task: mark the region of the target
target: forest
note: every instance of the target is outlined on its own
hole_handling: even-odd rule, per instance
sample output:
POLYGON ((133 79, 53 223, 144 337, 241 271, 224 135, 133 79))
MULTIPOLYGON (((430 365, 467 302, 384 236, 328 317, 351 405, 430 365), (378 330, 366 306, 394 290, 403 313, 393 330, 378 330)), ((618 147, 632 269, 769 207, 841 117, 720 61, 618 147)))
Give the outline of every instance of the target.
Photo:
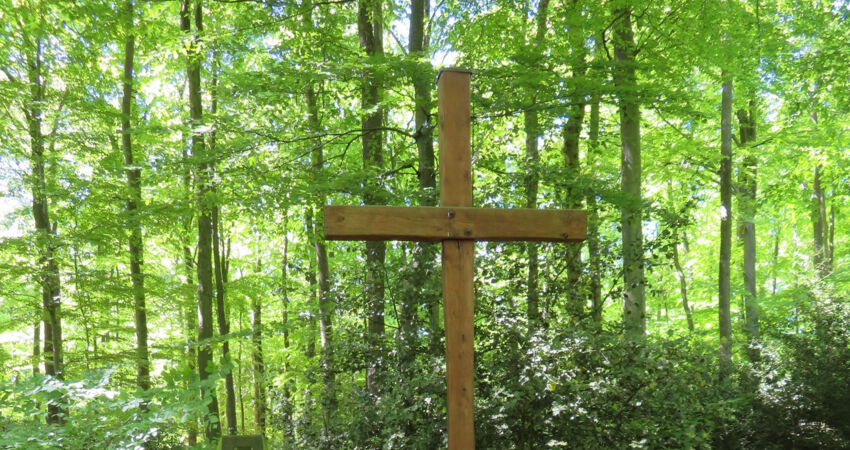
POLYGON ((471 72, 472 205, 481 208, 531 208, 587 211, 587 236, 583 242, 481 242, 474 245, 474 445, 480 449, 607 448, 850 449, 850 238, 850 33, 850 3, 846 0, 167 0, 0 0, 0 449, 213 449, 225 435, 263 435, 268 449, 430 449, 448 446, 445 322, 440 242, 325 240, 325 205, 437 206, 440 198, 440 127, 436 79, 442 68, 462 68, 471 72))

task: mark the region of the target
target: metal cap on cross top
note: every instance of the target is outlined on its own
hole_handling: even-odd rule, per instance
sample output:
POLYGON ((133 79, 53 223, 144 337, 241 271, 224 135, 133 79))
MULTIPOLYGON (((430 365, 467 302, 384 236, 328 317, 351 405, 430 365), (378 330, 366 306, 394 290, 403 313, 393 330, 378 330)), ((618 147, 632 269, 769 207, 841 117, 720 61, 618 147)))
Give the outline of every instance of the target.
POLYGON ((440 207, 325 206, 325 238, 329 240, 396 240, 442 242, 443 289, 446 345, 448 429, 448 443, 451 450, 474 449, 473 363, 474 359, 474 303, 473 286, 475 241, 521 241, 578 242, 586 238, 586 211, 572 210, 502 209, 472 208, 472 199, 470 70, 457 68, 444 68, 437 73, 438 103, 440 194, 440 207))

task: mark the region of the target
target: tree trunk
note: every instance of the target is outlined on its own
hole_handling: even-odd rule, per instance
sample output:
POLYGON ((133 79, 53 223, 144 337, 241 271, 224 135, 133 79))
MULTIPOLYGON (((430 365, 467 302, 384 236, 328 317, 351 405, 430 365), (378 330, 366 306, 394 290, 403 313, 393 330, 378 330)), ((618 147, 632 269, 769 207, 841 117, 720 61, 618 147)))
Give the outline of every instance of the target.
MULTIPOLYGON (((811 217, 813 228, 814 253, 813 258, 816 273, 818 277, 823 278, 827 276, 830 272, 827 262, 828 258, 828 239, 829 233, 826 218, 826 204, 825 193, 822 187, 822 165, 819 164, 815 167, 813 179, 813 190, 811 206, 811 217)), ((819 121, 817 110, 811 114, 811 121, 817 126, 819 121)))
MULTIPOLYGON (((213 255, 213 265, 215 284, 217 322, 220 336, 227 336, 230 330, 225 303, 226 286, 228 275, 228 256, 221 244, 221 233, 220 206, 216 203, 211 208, 213 255)), ((222 343, 222 367, 226 367, 225 380, 225 392, 226 396, 225 413, 228 434, 237 435, 236 408, 236 400, 230 353, 230 338, 225 338, 222 343)), ((218 84, 217 61, 217 55, 214 56, 211 92, 211 107, 210 112, 214 117, 217 113, 218 97, 217 92, 218 84)), ((214 173, 217 165, 216 144, 216 132, 214 128, 210 133, 209 140, 209 153, 212 159, 210 163, 210 173, 214 173)), ((214 195, 216 192, 216 187, 212 184, 211 189, 214 195)))
POLYGON ((777 291, 778 275, 778 267, 779 247, 781 231, 781 228, 778 224, 774 232, 774 242, 772 260, 772 273, 773 277, 772 284, 771 294, 775 295, 777 291))
MULTIPOLYGON (((316 322, 317 311, 316 302, 317 280, 317 257, 309 260, 309 269, 305 272, 305 277, 309 287, 308 306, 308 323, 307 336, 305 350, 305 356, 308 361, 312 361, 316 354, 316 322)), ((312 423, 312 412, 314 401, 312 394, 312 385, 314 384, 316 375, 314 371, 311 370, 306 373, 306 381, 303 393, 304 413, 304 428, 310 431, 312 423)), ((313 215, 313 205, 307 205, 305 208, 305 231, 309 239, 314 239, 315 231, 313 215)))
MULTIPOLYGON (((28 49, 26 59, 28 80, 30 88, 30 102, 25 108, 31 147, 31 174, 32 208, 37 238, 37 248, 39 273, 37 282, 41 285, 43 314, 45 374, 60 380, 64 379, 62 341, 60 282, 59 267, 55 257, 56 242, 57 236, 55 227, 51 227, 45 169, 46 165, 44 139, 42 132, 42 107, 45 100, 42 70, 42 48, 41 39, 37 37, 33 43, 25 33, 25 39, 28 49)), ((48 424, 63 424, 68 410, 53 402, 49 402, 46 420, 48 424)))
MULTIPOLYGON (((525 208, 536 208, 539 188, 539 139, 541 134, 538 111, 536 105, 536 94, 539 86, 532 86, 528 91, 529 103, 524 109, 525 149, 526 170, 525 183, 525 208)), ((530 327, 541 324, 541 320, 539 292, 539 263, 538 259, 539 247, 537 243, 530 242, 525 244, 528 261, 527 284, 527 315, 530 327)), ((548 27, 547 18, 549 0, 541 0, 538 5, 536 20, 536 28, 532 48, 531 70, 538 70, 542 51, 541 47, 545 40, 545 35, 548 27)))
MULTIPOLYGON (((525 208, 536 208, 539 186, 539 156, 538 141, 540 134, 538 111, 532 106, 524 110, 525 146, 526 173, 525 178, 525 208)), ((527 284, 527 315, 530 327, 538 327, 542 321, 540 310, 539 287, 539 268, 538 253, 539 245, 533 242, 529 242, 525 244, 528 261, 527 284)))
POLYGON ((614 10, 616 18, 614 45, 615 58, 614 83, 618 94, 621 142, 621 188, 625 198, 621 211, 621 219, 624 284, 624 325, 626 334, 631 337, 642 337, 646 332, 645 284, 643 259, 642 210, 641 179, 642 175, 640 141, 640 102, 636 74, 636 53, 634 37, 631 21, 631 11, 628 7, 614 10))
POLYGON ((41 342, 40 333, 41 335, 41 320, 37 320, 34 325, 33 335, 32 360, 32 374, 35 376, 40 373, 40 369, 39 365, 41 356, 40 352, 41 342))
POLYGON ((739 189, 739 240, 743 246, 743 270, 745 291, 744 298, 746 317, 746 328, 750 344, 749 356, 751 360, 758 360, 758 354, 753 343, 759 339, 759 314, 756 272, 756 239, 755 218, 757 211, 757 158, 751 154, 751 149, 746 149, 756 138, 756 101, 750 100, 748 110, 742 109, 737 112, 740 130, 739 135, 740 145, 745 148, 746 153, 739 171, 738 183, 739 189))
MULTIPOLYGON (((266 400, 265 371, 263 355, 262 320, 262 304, 259 296, 254 295, 251 300, 252 316, 252 354, 253 372, 254 416, 255 422, 261 434, 265 435, 266 431, 266 400)), ((258 260, 257 268, 258 274, 263 268, 258 260)))
MULTIPOLYGON (((121 106, 121 125, 122 139, 121 143, 129 196, 126 201, 126 209, 128 218, 131 283, 134 301, 134 321, 136 337, 136 361, 137 383, 140 389, 145 391, 150 389, 150 368, 143 265, 144 257, 144 247, 140 214, 140 208, 142 204, 141 187, 141 168, 135 162, 132 144, 132 106, 134 102, 134 56, 135 40, 133 32, 134 12, 133 0, 125 0, 126 33, 123 75, 123 94, 121 106)), ((148 409, 146 403, 142 403, 142 410, 148 409)))
POLYGON ((829 215, 829 220, 827 242, 826 262, 828 270, 831 274, 834 268, 834 253, 835 247, 834 243, 835 227, 835 220, 836 210, 835 201, 836 189, 834 183, 832 191, 833 196, 830 202, 829 215))
POLYGON ((721 120, 721 145, 720 188, 721 214, 719 272, 718 279, 720 359, 720 379, 725 378, 731 369, 732 343, 731 313, 730 309, 731 299, 731 280, 730 276, 731 256, 732 221, 732 119, 733 83, 731 79, 726 79, 722 87, 721 120))
MULTIPOLYGON (((599 236, 599 215, 597 203, 597 193, 591 190, 587 193, 588 225, 588 248, 590 271, 591 317, 598 330, 601 326, 603 305, 602 301, 601 258, 599 236)), ((595 94, 591 98, 589 133, 589 151, 595 155, 599 152, 598 142, 600 125, 599 96, 595 94)))
POLYGON ((811 214, 813 227, 814 245, 814 260, 816 272, 819 278, 823 278, 830 274, 830 270, 828 263, 828 238, 829 234, 826 216, 826 205, 825 193, 822 187, 822 167, 819 163, 815 168, 814 172, 811 214))
MULTIPOLYGON (((282 318, 283 340, 283 348, 284 354, 288 355, 290 350, 290 332, 289 311, 290 304, 289 293, 289 274, 288 270, 289 258, 288 217, 288 211, 284 211, 283 230, 283 237, 284 237, 281 269, 282 283, 281 281, 282 297, 282 318)), ((290 381, 288 379, 284 382, 283 389, 283 401, 282 412, 284 425, 282 430, 285 438, 289 440, 292 436, 292 401, 291 396, 292 394, 290 381)), ((290 368, 287 357, 283 359, 283 373, 288 376, 290 368)))
MULTIPOLYGON (((568 176, 573 180, 577 180, 581 172, 579 149, 579 140, 585 113, 585 107, 584 94, 580 92, 574 92, 570 97, 571 105, 569 115, 563 131, 564 144, 563 151, 565 165, 568 176)), ((570 317, 574 322, 578 322, 585 315, 585 297, 581 286, 582 262, 581 257, 582 243, 571 243, 567 245, 568 251, 567 255, 568 299, 568 309, 570 317)), ((582 200, 584 196, 582 190, 576 187, 567 188, 565 208, 570 209, 578 209, 582 207, 582 200)), ((576 69, 573 74, 574 78, 583 73, 582 69, 576 69)))
MULTIPOLYGON (((433 142, 433 125, 430 117, 433 109, 432 86, 434 76, 432 66, 428 60, 425 31, 425 19, 430 9, 430 0, 412 0, 409 34, 409 55, 415 63, 411 72, 411 79, 414 92, 414 137, 418 153, 419 205, 424 206, 434 206, 436 202, 435 158, 433 142)), ((432 243, 416 242, 413 246, 410 269, 405 273, 399 318, 400 338, 399 353, 400 369, 404 377, 412 375, 413 365, 417 351, 418 310, 422 304, 427 308, 430 334, 429 348, 433 354, 441 353, 440 338, 442 334, 439 317, 440 299, 434 290, 428 288, 429 281, 433 280, 436 273, 434 262, 437 254, 437 246, 432 243)))
MULTIPOLYGON (((190 247, 191 233, 193 214, 187 213, 182 216, 182 234, 181 239, 182 255, 186 281, 189 294, 183 309, 184 310, 186 339, 187 344, 185 354, 187 367, 190 372, 195 370, 197 355, 195 343, 193 338, 197 330, 197 311, 194 293, 196 289, 194 281, 194 274, 193 253, 190 247)), ((193 194, 189 156, 184 146, 182 158, 184 168, 182 178, 187 204, 191 202, 193 194)), ((187 443, 191 446, 197 445, 197 419, 191 418, 187 433, 187 443)))
MULTIPOLYGON (((333 320, 336 308, 331 290, 328 258, 326 244, 322 237, 324 222, 323 207, 326 202, 326 191, 319 190, 315 199, 317 210, 315 221, 308 224, 311 230, 310 239, 315 252, 316 272, 313 281, 317 288, 319 324, 319 333, 321 349, 321 365, 323 389, 321 400, 323 424, 323 431, 326 437, 331 434, 336 413, 337 401, 334 355, 333 320)), ((318 135, 321 131, 321 126, 316 88, 312 80, 308 80, 304 88, 304 94, 307 111, 307 128, 312 135, 318 135)), ((318 186, 324 164, 323 147, 317 138, 311 142, 311 175, 318 186)), ((311 0, 304 3, 304 25, 312 32, 316 32, 312 15, 313 5, 311 0)))
MULTIPOLYGON (((584 189, 576 185, 581 175, 581 165, 579 149, 580 138, 586 110, 585 90, 581 86, 581 79, 585 77, 587 71, 585 43, 582 27, 583 24, 577 0, 573 0, 573 11, 568 15, 571 19, 568 25, 569 41, 576 55, 572 65, 572 77, 574 87, 569 95, 568 116, 563 129, 563 154, 566 174, 571 180, 565 192, 565 207, 569 209, 580 209, 585 195, 584 189)), ((582 251, 582 243, 567 243, 568 312, 572 321, 577 323, 585 316, 586 302, 586 291, 582 286, 581 276, 583 272, 582 251)))
MULTIPOLYGON (((200 40, 199 36, 202 31, 202 1, 182 0, 180 16, 181 31, 192 35, 192 42, 187 52, 187 70, 192 136, 191 152, 193 157, 197 162, 195 169, 195 199, 198 212, 198 252, 196 265, 198 286, 198 315, 199 319, 197 360, 199 377, 202 382, 209 378, 209 366, 212 361, 211 339, 213 335, 213 300, 212 229, 211 211, 207 199, 210 188, 210 166, 202 132, 198 131, 203 121, 203 111, 201 99, 201 82, 200 73, 201 67, 200 40), (190 3, 194 3, 194 14, 195 30, 192 34, 190 20, 190 3)), ((214 390, 202 389, 201 396, 208 399, 208 414, 203 419, 205 436, 209 442, 217 439, 221 434, 220 423, 218 419, 218 404, 214 390)))
POLYGON ((680 262, 679 251, 678 247, 679 243, 675 242, 673 246, 673 259, 674 265, 679 281, 680 289, 680 293, 682 300, 683 308, 685 313, 689 331, 693 332, 695 328, 692 313, 688 299, 686 275, 680 262))
MULTIPOLYGON (((382 241, 371 241, 366 243, 366 294, 368 315, 367 336, 368 349, 366 382, 368 391, 376 396, 383 387, 383 374, 385 370, 384 339, 385 329, 384 314, 385 304, 384 264, 386 252, 386 244, 382 241)), ((370 178, 379 176, 377 172, 383 167, 383 135, 382 131, 384 111, 381 105, 381 83, 374 69, 367 66, 364 70, 363 82, 361 88, 361 107, 363 111, 361 121, 363 162, 370 178)), ((370 58, 381 58, 383 54, 382 3, 377 0, 358 0, 358 31, 360 46, 370 58)), ((364 194, 364 203, 368 205, 387 204, 380 181, 366 183, 367 187, 364 194)))
MULTIPOLYGON (((322 399, 324 427, 326 432, 330 431, 336 411, 337 405, 334 359, 333 334, 333 318, 335 309, 334 300, 331 292, 329 266, 326 246, 321 234, 324 219, 322 209, 326 201, 324 192, 319 192, 317 200, 317 211, 312 239, 316 255, 318 283, 319 321, 319 330, 322 355, 321 360, 323 384, 324 390, 322 399)), ((312 134, 319 133, 321 128, 315 90, 312 84, 308 84, 305 90, 305 97, 308 113, 308 126, 312 134)), ((313 177, 320 177, 324 163, 324 159, 322 147, 318 141, 313 141, 312 160, 313 177)))
MULTIPOLYGON (((217 323, 220 336, 227 336, 230 332, 229 322, 227 316, 227 309, 225 305, 226 284, 228 277, 228 260, 229 254, 222 247, 220 232, 221 228, 220 217, 220 208, 217 204, 211 207, 213 254, 213 265, 215 282, 217 323)), ((225 379, 226 405, 225 415, 227 422, 227 433, 233 435, 238 434, 236 416, 236 400, 232 367, 229 338, 225 338, 222 343, 222 367, 231 367, 226 370, 225 379)), ((214 148, 211 142, 211 150, 214 148)))

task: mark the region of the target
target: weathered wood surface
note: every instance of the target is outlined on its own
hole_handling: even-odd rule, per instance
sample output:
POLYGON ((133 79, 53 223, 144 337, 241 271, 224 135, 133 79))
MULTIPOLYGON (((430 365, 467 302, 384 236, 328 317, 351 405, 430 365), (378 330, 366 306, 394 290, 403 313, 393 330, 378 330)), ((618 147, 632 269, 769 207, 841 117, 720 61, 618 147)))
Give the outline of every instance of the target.
POLYGON ((467 240, 480 241, 525 241, 576 242, 586 239, 586 212, 570 210, 500 209, 461 207, 398 207, 376 206, 325 206, 325 237, 330 240, 394 240, 417 241, 467 240))
MULTIPOLYGON (((443 240, 442 247, 444 313, 446 344, 448 436, 448 449, 453 450, 475 449, 474 411, 474 296, 473 287, 474 265, 474 242, 470 240, 443 240)), ((438 104, 440 184, 440 207, 472 207, 471 147, 470 132, 471 113, 470 72, 443 70, 438 79, 438 104)), ((437 212, 450 221, 457 220, 457 211, 437 212)), ((471 224, 460 231, 471 238, 472 230, 471 224)))

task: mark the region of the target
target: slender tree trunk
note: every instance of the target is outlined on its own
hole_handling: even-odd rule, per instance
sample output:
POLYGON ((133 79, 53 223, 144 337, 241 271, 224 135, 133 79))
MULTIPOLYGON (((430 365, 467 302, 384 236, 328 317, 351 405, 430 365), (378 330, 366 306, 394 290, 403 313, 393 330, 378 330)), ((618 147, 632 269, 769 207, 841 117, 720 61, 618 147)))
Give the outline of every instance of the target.
MULTIPOLYGON (((186 213, 182 219, 182 234, 181 238, 182 254, 185 276, 189 294, 183 307, 186 327, 186 363, 189 371, 194 372, 196 365, 197 355, 194 337, 197 330, 197 311, 194 293, 196 289, 194 281, 194 274, 193 253, 190 247, 192 222, 193 218, 191 213, 186 213)), ((182 158, 184 169, 182 176, 187 204, 191 203, 193 193, 188 151, 184 147, 182 158)), ((189 424, 187 434, 187 443, 191 446, 196 445, 198 432, 196 418, 191 418, 189 424)))
MULTIPOLYGON (((565 193, 565 207, 569 209, 581 208, 585 193, 584 189, 575 185, 581 174, 581 163, 579 149, 580 137, 584 122, 586 107, 586 91, 581 84, 587 72, 585 40, 579 2, 575 0, 572 3, 572 11, 568 13, 569 21, 568 39, 575 53, 575 59, 572 63, 572 79, 574 87, 569 95, 568 116, 563 129, 563 156, 567 176, 571 178, 565 193)), ((580 321, 586 315, 586 290, 582 286, 581 276, 583 272, 582 249, 583 243, 567 243, 568 312, 574 322, 580 321)))
POLYGON ((693 332, 695 328, 691 309, 688 301, 687 282, 686 275, 680 262, 680 258, 678 246, 678 241, 673 246, 673 259, 674 265, 679 281, 680 289, 680 293, 682 300, 683 308, 685 313, 689 331, 693 332))
POLYGON ((834 269, 834 254, 835 246, 834 242, 835 232, 835 201, 836 189, 834 183, 832 191, 833 196, 830 202, 829 215, 829 223, 828 228, 826 260, 827 268, 830 274, 834 269))
POLYGON ((720 189, 721 211, 719 272, 718 279, 720 360, 720 375, 721 379, 725 377, 731 369, 732 347, 731 306, 731 280, 730 276, 731 256, 732 222, 732 121, 733 85, 732 79, 726 79, 722 87, 721 120, 721 146, 720 189))
MULTIPOLYGON (((813 184, 813 190, 811 206, 811 217, 813 228, 814 253, 813 258, 816 273, 818 277, 823 278, 827 276, 830 272, 827 264, 828 254, 828 237, 829 233, 826 218, 826 204, 825 193, 822 187, 822 167, 819 163, 814 169, 813 184)), ((811 121, 817 126, 819 122, 818 113, 816 111, 811 114, 811 121)))
MULTIPOLYGON (((228 275, 227 271, 228 257, 221 245, 221 223, 220 216, 221 208, 217 203, 211 206, 213 257, 213 264, 215 288, 216 314, 218 328, 220 336, 228 336, 230 329, 225 304, 226 286, 228 275)), ((232 435, 237 434, 236 408, 236 400, 230 353, 230 338, 225 338, 222 343, 222 367, 227 367, 225 375, 225 392, 226 396, 225 413, 227 424, 227 432, 232 435)), ((211 107, 210 111, 213 116, 217 115, 218 97, 217 93, 218 85, 218 78, 217 67, 218 55, 214 54, 211 94, 211 107)), ((211 156, 210 169, 211 174, 215 172, 218 159, 216 153, 217 135, 214 127, 209 136, 209 152, 211 156)), ((211 185, 211 191, 215 194, 217 189, 215 185, 211 185)))
MULTIPOLYGON (((245 411, 244 398, 246 396, 242 393, 244 384, 242 357, 243 346, 241 340, 237 342, 237 352, 236 361, 238 361, 238 369, 236 378, 238 382, 236 389, 239 394, 238 398, 239 400, 239 409, 240 427, 243 431, 245 428, 245 411)), ((243 316, 242 311, 240 308, 236 326, 241 330, 243 327, 243 316)))
MULTIPOLYGON (((254 410, 254 416, 255 422, 261 434, 265 435, 266 431, 266 402, 265 369, 263 356, 262 317, 262 305, 260 297, 256 295, 252 297, 251 305, 252 311, 252 347, 254 410)), ((262 269, 260 261, 258 261, 257 268, 258 274, 262 269)))
MULTIPOLYGON (((588 225, 588 248, 590 271, 591 313, 592 319, 597 329, 601 327, 603 306, 601 289, 602 285, 601 274, 601 260, 599 236, 599 216, 596 192, 591 190, 587 193, 588 225)), ((599 96, 595 94, 591 98, 589 133, 589 150, 594 156, 600 151, 598 146, 600 125, 599 96)))
MULTIPOLYGON (((383 388, 383 376, 385 369, 385 356, 384 345, 385 325, 384 316, 385 302, 384 265, 387 245, 382 241, 371 241, 366 243, 366 292, 368 315, 367 337, 368 349, 366 382, 368 391, 373 395, 377 395, 383 388)), ((361 89, 362 127, 362 146, 364 167, 370 172, 370 178, 376 176, 378 171, 383 167, 383 135, 382 131, 384 111, 381 105, 381 81, 373 68, 366 66, 361 89)), ((383 35, 382 2, 375 0, 358 0, 358 33, 361 47, 370 58, 379 58, 383 57, 383 35)), ((370 205, 386 204, 386 199, 380 182, 367 182, 368 187, 364 194, 364 203, 370 205)))
MULTIPOLYGON (((430 0, 412 0, 409 34, 409 57, 414 59, 414 65, 410 75, 414 92, 414 133, 418 154, 419 205, 424 206, 434 206, 436 202, 435 156, 434 152, 431 116, 433 105, 432 95, 433 69, 427 55, 425 28, 425 19, 430 9, 430 0)), ((405 378, 412 375, 418 342, 417 331, 419 327, 418 316, 420 305, 424 305, 428 312, 430 336, 429 347, 432 353, 436 354, 440 352, 440 338, 442 334, 439 317, 440 299, 427 285, 434 279, 437 248, 435 244, 418 242, 413 245, 410 268, 407 272, 404 280, 399 318, 400 338, 399 350, 400 370, 405 378)), ((408 430, 409 436, 414 430, 408 430)))
POLYGON ((757 160, 755 155, 750 154, 751 150, 745 148, 756 139, 756 105, 752 99, 747 110, 742 109, 737 112, 740 130, 739 135, 739 142, 746 152, 742 166, 739 171, 738 183, 739 189, 739 240, 743 246, 743 270, 745 290, 744 300, 746 315, 746 328, 749 340, 751 344, 749 354, 751 361, 759 359, 758 353, 753 343, 759 339, 759 313, 756 271, 756 239, 755 218, 757 211, 757 160))
POLYGON ((813 227, 814 245, 814 260, 817 276, 823 278, 830 274, 830 270, 828 263, 828 238, 829 234, 826 216, 826 205, 825 192, 822 187, 822 165, 817 165, 814 170, 811 214, 813 227))
MULTIPOLYGON (((282 283, 281 281, 282 297, 282 318, 283 340, 283 348, 284 354, 288 355, 290 350, 290 336, 289 309, 290 305, 289 292, 289 274, 288 270, 289 260, 288 217, 288 211, 284 211, 283 230, 283 237, 284 237, 281 269, 282 283)), ((283 386, 283 415, 284 427, 283 432, 286 439, 292 438, 292 400, 291 383, 288 381, 290 368, 288 358, 284 358, 283 365, 283 371, 287 378, 283 386)))
POLYGON ((39 367, 41 355, 40 353, 41 341, 41 321, 39 320, 34 323, 33 337, 32 358, 32 373, 34 376, 40 374, 40 367, 39 367))
MULTIPOLYGON (((141 188, 141 169, 135 161, 132 145, 132 106, 134 102, 134 60, 135 38, 133 33, 134 11, 133 0, 125 0, 126 33, 123 75, 123 94, 121 106, 121 128, 122 138, 121 143, 129 196, 126 201, 126 208, 130 233, 129 240, 130 268, 134 306, 134 320, 136 336, 136 362, 137 384, 140 389, 146 391, 150 389, 150 368, 143 265, 144 257, 144 247, 140 211, 142 203, 141 188)), ((147 403, 141 403, 142 410, 147 410, 147 403)))
MULTIPOLYGON (((563 153, 568 176, 574 180, 578 179, 581 173, 581 167, 579 151, 579 140, 585 113, 585 107, 584 94, 580 92, 574 92, 571 96, 570 114, 564 127, 564 142, 563 153)), ((582 243, 569 243, 567 247, 567 273, 569 289, 568 310, 572 320, 577 323, 584 316, 586 302, 584 293, 581 287, 582 262, 581 253, 582 243)), ((566 209, 581 209, 583 193, 581 189, 574 187, 566 189, 566 209)), ((583 73, 582 68, 574 71, 574 78, 583 73)))
MULTIPOLYGON (((49 202, 45 172, 46 163, 44 139, 42 132, 42 107, 45 100, 42 67, 42 46, 41 39, 37 37, 33 43, 28 35, 24 37, 29 48, 26 57, 28 81, 30 88, 30 102, 25 108, 31 147, 31 174, 32 208, 37 236, 37 248, 39 272, 37 276, 42 292, 45 374, 60 380, 64 380, 62 344, 61 307, 59 266, 55 258, 56 241, 57 237, 55 227, 51 227, 49 211, 49 202)), ((63 424, 67 411, 54 402, 49 402, 46 420, 48 424, 63 424)))
MULTIPOLYGON (((229 336, 230 330, 225 299, 228 274, 227 268, 228 264, 228 256, 222 247, 220 232, 221 228, 220 217, 220 208, 217 204, 211 207, 214 277, 216 297, 216 317, 220 336, 229 336)), ((225 377, 226 408, 225 415, 227 422, 227 433, 233 435, 238 434, 236 414, 236 400, 232 367, 227 370, 225 377)), ((231 367, 230 347, 229 338, 225 338, 222 343, 222 367, 231 367)))
MULTIPOLYGON (((202 20, 203 14, 201 1, 182 0, 181 5, 180 18, 181 30, 192 37, 192 42, 187 54, 187 76, 188 80, 191 126, 193 131, 191 149, 193 158, 197 160, 195 175, 195 199, 198 210, 198 249, 197 264, 198 296, 198 315, 199 319, 197 360, 199 377, 202 382, 209 378, 209 366, 212 361, 211 339, 213 335, 213 278, 212 255, 212 224, 210 207, 207 203, 207 197, 210 190, 210 166, 203 133, 198 130, 203 122, 203 109, 201 99, 201 84, 200 41, 199 36, 202 31, 202 20), (194 15, 195 31, 191 32, 190 15, 191 3, 194 3, 194 15)), ((208 442, 217 439, 221 434, 217 400, 214 391, 202 389, 201 396, 208 399, 208 415, 204 417, 204 432, 208 442)))
MULTIPOLYGON (((312 239, 316 255, 316 263, 318 279, 319 328, 320 340, 322 354, 321 359, 323 386, 323 415, 325 431, 330 433, 337 404, 334 359, 333 332, 333 319, 335 308, 333 297, 331 292, 329 266, 326 246, 321 234, 324 219, 322 209, 326 201, 324 192, 319 192, 317 200, 317 211, 312 239)), ((308 112, 308 126, 312 133, 318 133, 321 128, 315 90, 312 84, 308 84, 305 90, 305 96, 308 112)), ((323 150, 319 142, 314 140, 312 154, 313 177, 320 177, 324 162, 323 150)))
POLYGON ((781 227, 777 225, 776 229, 774 233, 774 245, 772 259, 772 274, 773 276, 771 294, 775 295, 777 291, 778 275, 778 268, 779 246, 780 241, 781 227))
MULTIPOLYGON (((525 208, 536 208, 539 188, 539 140, 541 133, 539 121, 539 115, 536 105, 536 98, 537 86, 532 86, 528 91, 529 105, 524 108, 525 148, 526 171, 525 182, 525 208)), ((528 260, 527 285, 527 314, 530 325, 535 327, 541 324, 539 289, 539 263, 538 259, 539 247, 536 243, 530 242, 525 244, 528 260)), ((538 5, 536 20, 536 29, 531 51, 533 55, 530 70, 538 70, 539 60, 542 56, 542 48, 548 26, 547 19, 549 0, 541 0, 538 5)))
MULTIPOLYGON (((324 223, 323 207, 326 202, 326 192, 319 190, 315 199, 317 210, 315 223, 311 213, 309 225, 310 239, 315 252, 316 271, 311 282, 318 290, 314 291, 318 300, 319 332, 321 351, 320 361, 322 376, 323 390, 321 400, 323 433, 326 437, 331 435, 337 406, 337 398, 335 373, 333 319, 336 307, 331 289, 328 256, 325 242, 321 236, 324 223)), ((316 88, 312 80, 308 80, 304 88, 304 96, 307 109, 307 127, 311 134, 319 135, 321 128, 316 88)), ((319 178, 323 176, 324 159, 323 148, 318 139, 312 139, 311 144, 312 179, 319 185, 319 178)), ((312 15, 313 5, 312 0, 308 0, 304 5, 304 24, 312 33, 317 32, 312 15)))
MULTIPOLYGON (((540 134, 538 111, 532 106, 524 110, 525 146, 526 173, 525 180, 525 208, 536 208, 539 186, 539 154, 538 141, 540 134)), ((536 327, 542 323, 542 317, 540 311, 539 280, 539 244, 532 242, 525 243, 528 262, 527 283, 527 315, 530 326, 536 327)), ((570 300, 574 299, 570 295, 570 300)))
POLYGON ((643 259, 642 208, 641 182, 642 172, 641 164, 640 105, 636 75, 636 51, 631 19, 632 14, 630 8, 621 8, 614 11, 616 17, 614 47, 616 64, 614 72, 614 83, 618 93, 621 142, 621 189, 626 198, 621 208, 621 226, 623 254, 624 291, 624 323, 626 334, 631 337, 642 337, 646 330, 645 283, 643 259))
MULTIPOLYGON (((319 258, 315 257, 310 259, 309 268, 306 272, 305 277, 309 287, 308 308, 309 308, 307 336, 305 351, 305 356, 308 361, 312 361, 316 354, 316 323, 317 309, 316 305, 317 283, 317 267, 316 260, 319 258)), ((311 430, 314 400, 311 389, 316 379, 315 371, 309 370, 306 375, 306 385, 303 392, 304 414, 304 429, 311 430)), ((305 208, 305 229, 308 239, 314 239, 315 232, 313 214, 313 205, 307 205, 305 208)))
MULTIPOLYGON (((186 216, 184 224, 184 242, 182 247, 183 253, 183 259, 186 281, 190 294, 186 300, 185 311, 186 339, 187 343, 186 350, 186 363, 189 371, 192 372, 196 369, 197 354, 197 350, 195 338, 197 329, 197 311, 195 297, 194 293, 197 289, 194 282, 194 268, 192 251, 188 243, 191 236, 191 226, 192 218, 186 216)), ((196 418, 191 418, 189 423, 187 435, 187 443, 191 446, 197 445, 197 437, 198 433, 197 422, 196 418)), ((192 197, 189 178, 187 175, 184 180, 187 191, 187 196, 192 197)), ((188 159, 188 155, 184 154, 184 161, 188 159)), ((188 383, 186 387, 188 390, 188 383)))

